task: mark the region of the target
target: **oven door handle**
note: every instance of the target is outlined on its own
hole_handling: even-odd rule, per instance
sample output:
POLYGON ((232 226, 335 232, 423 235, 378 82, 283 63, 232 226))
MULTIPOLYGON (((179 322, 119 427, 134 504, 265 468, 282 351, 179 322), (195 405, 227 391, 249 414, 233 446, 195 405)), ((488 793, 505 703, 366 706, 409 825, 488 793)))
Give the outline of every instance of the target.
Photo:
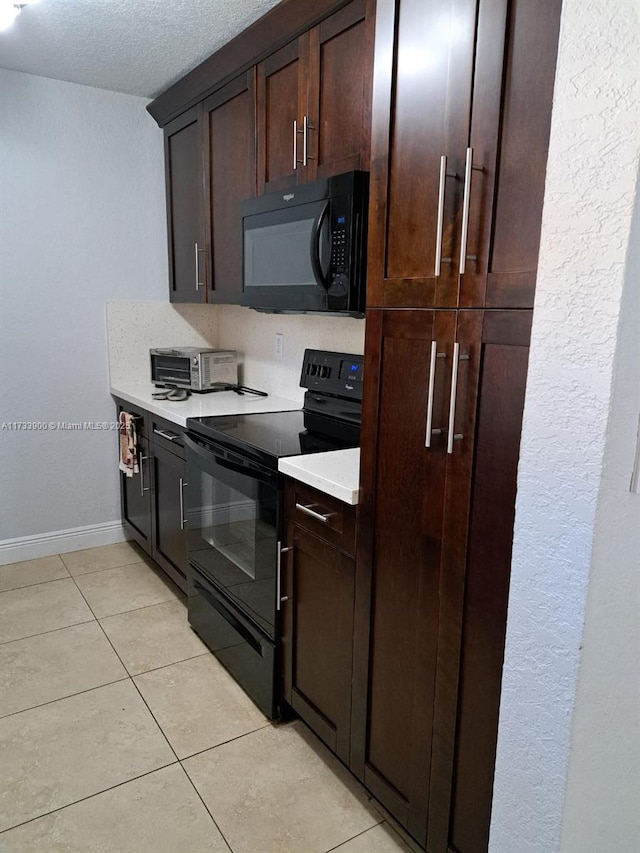
POLYGON ((328 289, 328 283, 327 276, 323 271, 321 266, 320 251, 320 244, 322 227, 327 215, 329 207, 329 201, 327 201, 314 222, 311 233, 310 257, 313 274, 318 284, 326 290, 328 289))
POLYGON ((204 469, 211 475, 215 477, 215 464, 239 474, 270 485, 276 484, 276 475, 247 466, 240 465, 232 462, 218 455, 214 449, 209 450, 195 442, 186 434, 184 434, 184 442, 190 452, 195 454, 203 464, 204 469))

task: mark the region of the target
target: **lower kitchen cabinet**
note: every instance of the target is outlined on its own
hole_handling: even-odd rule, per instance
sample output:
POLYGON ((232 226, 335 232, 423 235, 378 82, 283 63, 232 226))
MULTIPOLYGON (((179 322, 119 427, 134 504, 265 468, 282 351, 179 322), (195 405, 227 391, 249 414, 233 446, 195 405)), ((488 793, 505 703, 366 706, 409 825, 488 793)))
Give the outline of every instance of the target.
POLYGON ((158 566, 186 593, 187 543, 184 516, 185 463, 181 428, 161 419, 123 400, 118 400, 118 414, 124 410, 132 413, 136 418, 139 472, 131 478, 121 472, 121 506, 123 523, 132 537, 154 560, 158 566))
POLYGON ((352 659, 355 580, 354 539, 356 508, 293 481, 288 481, 285 488, 285 518, 286 530, 281 567, 282 644, 285 700, 309 726, 346 764, 349 760, 350 747, 352 659))
POLYGON ((147 553, 151 555, 152 547, 151 481, 150 456, 148 439, 143 436, 138 435, 138 473, 130 478, 121 472, 121 502, 122 518, 133 538, 147 553))
POLYGON ((162 447, 154 445, 152 459, 153 469, 153 497, 152 501, 153 519, 153 538, 152 557, 182 590, 186 591, 187 547, 184 508, 184 490, 186 486, 184 459, 162 447))
POLYGON ((371 792, 429 853, 485 853, 487 849, 496 743, 519 448, 531 319, 531 311, 384 310, 368 312, 367 325, 355 617, 351 768, 371 792))

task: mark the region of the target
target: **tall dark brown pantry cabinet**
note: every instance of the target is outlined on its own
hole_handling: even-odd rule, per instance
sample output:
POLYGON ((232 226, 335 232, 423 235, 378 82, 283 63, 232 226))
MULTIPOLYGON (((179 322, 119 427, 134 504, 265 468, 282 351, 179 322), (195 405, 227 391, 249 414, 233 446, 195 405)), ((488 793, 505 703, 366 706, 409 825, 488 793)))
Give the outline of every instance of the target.
POLYGON ((487 853, 490 822, 519 450, 560 13, 561 0, 381 0, 377 7, 372 118, 372 150, 365 375, 356 587, 351 769, 428 853, 487 853))

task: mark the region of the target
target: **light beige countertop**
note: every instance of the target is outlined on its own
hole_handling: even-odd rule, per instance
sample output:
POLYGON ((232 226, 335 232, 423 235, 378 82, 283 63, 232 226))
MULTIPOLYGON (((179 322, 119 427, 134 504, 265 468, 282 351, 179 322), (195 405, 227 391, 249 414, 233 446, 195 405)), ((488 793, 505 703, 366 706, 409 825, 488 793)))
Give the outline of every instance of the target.
POLYGON ((111 394, 124 400, 139 406, 154 414, 185 428, 188 418, 212 416, 224 416, 268 412, 301 410, 301 403, 275 396, 262 397, 246 393, 242 396, 232 391, 226 391, 195 394, 183 401, 159 400, 153 398, 152 393, 157 389, 148 381, 143 384, 119 384, 110 386, 111 394))
POLYGON ((350 505, 357 505, 359 497, 360 448, 353 448, 305 455, 280 458, 278 465, 279 471, 338 499, 350 505))

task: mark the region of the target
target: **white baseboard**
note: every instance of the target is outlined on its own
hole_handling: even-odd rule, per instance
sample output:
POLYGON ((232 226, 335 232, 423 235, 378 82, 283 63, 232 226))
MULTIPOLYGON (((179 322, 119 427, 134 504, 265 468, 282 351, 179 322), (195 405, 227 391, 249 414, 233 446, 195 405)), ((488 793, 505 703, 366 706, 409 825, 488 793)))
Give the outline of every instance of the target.
POLYGON ((122 542, 129 538, 120 520, 114 521, 12 539, 0 540, 0 565, 95 547, 122 542))

